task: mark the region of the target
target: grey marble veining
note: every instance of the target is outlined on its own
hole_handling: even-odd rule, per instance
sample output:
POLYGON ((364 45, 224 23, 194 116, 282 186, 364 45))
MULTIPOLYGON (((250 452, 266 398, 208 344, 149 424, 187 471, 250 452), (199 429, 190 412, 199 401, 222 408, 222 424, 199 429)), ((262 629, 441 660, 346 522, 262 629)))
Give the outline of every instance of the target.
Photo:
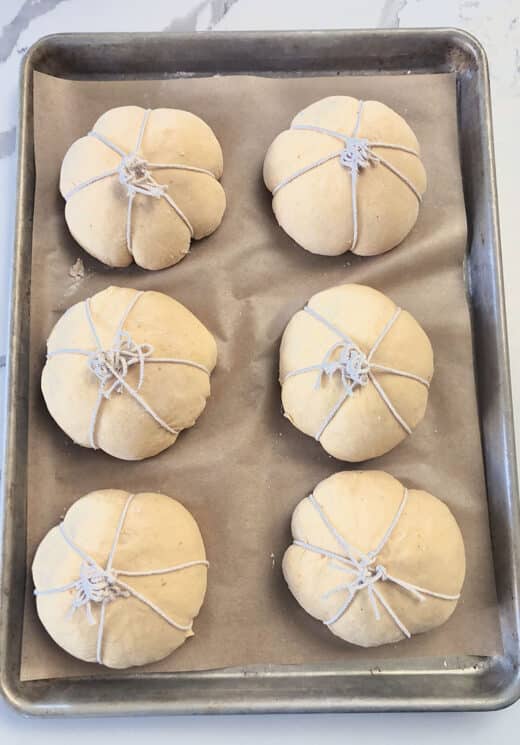
POLYGON ((407 5, 407 0, 386 0, 381 11, 379 19, 379 27, 398 28, 400 25, 400 15, 407 5))
POLYGON ((3 27, 0 33, 0 63, 7 59, 14 49, 23 30, 27 28, 32 20, 47 13, 61 3, 68 0, 25 0, 20 6, 19 10, 13 19, 3 27))
POLYGON ((183 15, 172 20, 162 29, 165 31, 191 32, 196 30, 198 19, 202 11, 207 7, 211 0, 202 0, 202 2, 198 2, 195 6, 183 15))
MULTIPOLYGON (((19 38, 21 34, 30 24, 32 20, 47 13, 62 2, 68 1, 66 0, 26 0, 20 6, 20 8, 12 20, 4 25, 0 33, 0 64, 4 62, 8 59, 15 49, 19 38)), ((0 159, 9 156, 14 152, 16 141, 16 128, 13 126, 7 130, 0 132, 0 159)))
POLYGON ((14 126, 7 130, 0 133, 0 159, 10 155, 14 152, 16 141, 16 127, 14 126))
MULTIPOLYGON (((51 18, 53 11, 63 4, 69 4, 78 9, 78 16, 81 12, 81 3, 73 0, 25 0, 20 6, 14 17, 5 24, 0 32, 0 65, 7 63, 14 56, 20 56, 27 50, 27 45, 19 43, 23 32, 30 31, 36 20, 45 16, 51 18)), ((229 11, 239 0, 199 0, 183 13, 175 14, 176 3, 169 3, 168 12, 170 16, 167 23, 160 26, 163 31, 183 31, 210 30, 223 20, 229 11)), ((16 129, 14 121, 8 128, 2 130, 0 124, 0 160, 13 154, 16 142, 16 129)), ((121 20, 120 30, 125 30, 125 18, 143 12, 143 4, 136 2, 126 2, 124 8, 117 8, 124 10, 121 20)), ((107 8, 108 31, 114 19, 114 6, 121 3, 111 3, 107 8)), ((147 29, 148 25, 143 19, 143 29, 147 29)), ((0 22, 2 17, 2 8, 0 4, 0 22)))
POLYGON ((185 15, 175 18, 162 30, 169 31, 187 32, 201 30, 210 30, 225 17, 230 9, 238 0, 202 0, 202 2, 198 2, 193 9, 189 10, 185 15), (201 28, 200 19, 203 11, 208 12, 208 20, 201 28))

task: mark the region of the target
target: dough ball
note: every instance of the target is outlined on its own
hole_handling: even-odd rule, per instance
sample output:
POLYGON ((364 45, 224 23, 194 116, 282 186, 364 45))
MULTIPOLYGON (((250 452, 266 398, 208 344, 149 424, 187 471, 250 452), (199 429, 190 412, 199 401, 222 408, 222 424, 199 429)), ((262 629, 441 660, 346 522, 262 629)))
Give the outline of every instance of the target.
POLYGON ((328 453, 341 460, 357 462, 382 455, 400 443, 424 417, 428 396, 429 384, 433 374, 433 352, 428 337, 414 318, 379 291, 362 285, 346 284, 327 289, 313 296, 305 308, 294 315, 283 333, 280 352, 280 379, 285 416, 301 431, 317 439, 328 453))
POLYGON ((219 182, 223 169, 223 159, 220 145, 210 127, 200 118, 189 112, 172 109, 146 110, 138 106, 126 106, 108 110, 96 121, 91 132, 73 143, 64 157, 60 178, 60 191, 66 201, 65 218, 71 234, 86 251, 107 265, 114 267, 126 267, 134 261, 143 268, 156 270, 174 265, 188 253, 192 238, 200 239, 213 233, 221 223, 226 205, 225 193, 219 182))
POLYGON ((207 563, 203 541, 195 519, 178 501, 158 493, 141 493, 133 495, 126 491, 107 489, 89 493, 76 501, 69 509, 62 523, 48 532, 37 549, 32 568, 38 614, 43 625, 54 641, 71 655, 88 662, 98 662, 112 668, 123 668, 151 663, 167 657, 193 635, 192 624, 201 607, 206 589, 207 563))
POLYGON ((397 479, 382 471, 351 471, 336 473, 318 484, 311 496, 304 499, 296 506, 292 519, 293 544, 286 550, 283 561, 283 573, 290 589, 298 602, 310 615, 326 624, 332 633, 349 643, 369 647, 396 642, 414 634, 426 632, 444 623, 455 610, 465 576, 465 557, 463 540, 455 518, 444 503, 425 491, 405 488, 397 479))
POLYGON ((387 106, 377 101, 362 101, 346 96, 332 96, 313 103, 295 116, 289 129, 278 135, 269 148, 264 161, 264 182, 273 195, 273 209, 278 223, 297 243, 310 252, 329 256, 341 254, 349 250, 361 255, 375 255, 390 250, 402 241, 412 229, 417 219, 421 200, 426 188, 426 174, 420 158, 419 144, 412 130, 403 118, 387 106))
POLYGON ((155 455, 174 443, 182 430, 193 426, 205 407, 210 391, 210 374, 216 365, 217 351, 213 336, 192 313, 174 299, 155 291, 139 292, 131 288, 110 287, 85 301, 72 306, 59 320, 50 334, 47 345, 47 360, 42 373, 42 392, 51 416, 74 442, 85 447, 98 448, 113 456, 126 460, 138 460, 155 455))

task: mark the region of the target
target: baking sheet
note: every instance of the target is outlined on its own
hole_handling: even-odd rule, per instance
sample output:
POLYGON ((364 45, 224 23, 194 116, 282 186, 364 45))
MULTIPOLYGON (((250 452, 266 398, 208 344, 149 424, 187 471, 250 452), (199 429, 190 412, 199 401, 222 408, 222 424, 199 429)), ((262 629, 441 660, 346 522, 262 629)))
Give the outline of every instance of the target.
MULTIPOLYGON (((74 499, 92 489, 108 487, 163 491, 180 499, 193 513, 201 526, 211 564, 208 594, 192 638, 172 657, 145 670, 191 670, 261 663, 286 664, 464 654, 490 655, 501 649, 493 575, 477 413, 470 332, 462 270, 466 241, 465 213, 458 165, 455 76, 271 79, 239 76, 158 81, 108 82, 65 81, 36 73, 34 80, 36 182, 31 305, 31 388, 29 444, 28 566, 38 542, 74 499), (321 448, 290 425, 281 415, 277 368, 278 342, 288 319, 314 292, 344 281, 365 282, 387 293, 417 318, 431 337, 437 360, 427 417, 411 438, 384 457, 364 466, 388 470, 411 487, 423 487, 447 501, 459 521, 466 542, 468 574, 459 608, 444 627, 401 644, 367 651, 344 644, 300 609, 286 588, 280 571, 281 557, 290 540, 289 521, 293 507, 321 479, 347 465, 328 457, 321 448), (38 387, 47 334, 64 309, 110 284, 162 290, 183 302, 216 334, 220 361, 212 380, 212 399, 196 427, 182 435, 172 449, 143 463, 125 463, 71 444, 47 414, 38 387), (224 182, 229 206, 222 227, 211 237, 193 245, 191 255, 171 269, 151 274, 138 269, 109 270, 84 253, 68 234, 57 187, 60 162, 71 141, 84 134, 107 107, 134 103, 149 107, 168 106, 189 109, 207 120, 221 141, 225 159, 224 182), (262 158, 273 137, 287 126, 294 113, 316 99, 338 93, 385 101, 408 119, 420 141, 430 183, 416 228, 400 247, 384 256, 361 260, 349 254, 333 258, 312 256, 295 245, 276 225, 261 177, 262 158), (69 271, 79 256, 85 261, 85 277, 72 277, 69 271)), ((23 633, 22 680, 112 673, 66 656, 46 635, 36 616, 29 581, 23 633)))

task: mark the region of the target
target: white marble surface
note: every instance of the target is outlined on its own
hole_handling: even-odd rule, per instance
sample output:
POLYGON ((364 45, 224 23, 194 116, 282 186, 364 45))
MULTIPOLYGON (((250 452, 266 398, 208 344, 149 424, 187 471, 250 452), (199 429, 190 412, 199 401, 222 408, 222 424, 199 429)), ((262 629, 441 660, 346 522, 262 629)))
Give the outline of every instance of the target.
MULTIPOLYGON (((15 155, 18 72, 21 56, 30 45, 45 34, 70 31, 95 31, 293 29, 377 27, 455 26, 472 32, 483 42, 488 54, 491 73, 499 197, 516 424, 520 433, 520 390, 516 384, 520 370, 520 295, 514 286, 520 275, 520 263, 514 223, 518 199, 516 184, 518 158, 517 133, 520 122, 520 0, 328 0, 150 0, 144 3, 131 0, 4 0, 0 1, 0 89, 4 95, 0 112, 0 187, 3 197, 0 201, 0 299, 0 358, 0 372, 3 376, 7 338, 6 319, 15 201, 15 155)), ((520 703, 503 712, 480 714, 406 715, 328 715, 244 717, 68 721, 64 722, 23 720, 0 702, 0 742, 11 745, 33 742, 46 743, 109 743, 121 736, 127 745, 140 742, 143 736, 157 744, 174 740, 188 744, 206 740, 215 743, 313 743, 321 737, 330 745, 337 742, 376 743, 398 741, 402 743, 479 743, 517 741, 520 728, 520 703)))

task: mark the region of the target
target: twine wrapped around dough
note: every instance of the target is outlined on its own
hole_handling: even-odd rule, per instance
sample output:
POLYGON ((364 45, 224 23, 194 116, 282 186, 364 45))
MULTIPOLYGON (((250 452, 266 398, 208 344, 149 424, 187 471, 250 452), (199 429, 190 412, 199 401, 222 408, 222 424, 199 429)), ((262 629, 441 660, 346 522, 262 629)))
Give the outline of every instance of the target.
POLYGON ((147 403, 138 392, 144 381, 144 372, 145 364, 154 363, 164 363, 188 366, 198 369, 210 377, 210 371, 203 365, 188 359, 153 357, 153 346, 148 344, 136 344, 123 328, 129 314, 138 300, 145 293, 138 290, 124 312, 116 332, 112 346, 108 349, 103 349, 92 318, 89 298, 84 302, 86 315, 96 346, 96 350, 69 348, 62 348, 47 354, 48 358, 63 354, 81 355, 87 357, 87 365, 99 382, 97 399, 91 417, 89 432, 89 442, 92 449, 97 449, 95 438, 96 423, 103 400, 108 400, 114 392, 121 393, 125 390, 162 428, 176 436, 180 431, 169 426, 147 403), (136 390, 126 381, 128 370, 134 365, 139 365, 139 378, 136 390))
POLYGON ((378 337, 367 355, 345 334, 329 321, 308 305, 303 310, 338 336, 342 340, 333 344, 327 351, 321 363, 304 367, 290 372, 283 379, 282 384, 291 377, 314 371, 318 372, 315 388, 319 388, 324 374, 329 378, 339 371, 344 391, 336 404, 324 420, 315 436, 316 441, 320 441, 324 431, 349 397, 353 395, 357 386, 365 387, 370 381, 393 416, 408 434, 412 432, 411 428, 399 413, 375 376, 374 372, 381 372, 411 379, 429 388, 429 381, 417 375, 373 362, 372 359, 376 351, 393 326, 400 314, 402 309, 398 307, 378 337), (339 356, 333 356, 339 349, 339 356))
POLYGON ((187 625, 180 624, 166 614, 155 604, 125 582, 120 579, 121 576, 134 577, 145 577, 172 573, 196 566, 210 566, 207 560, 195 560, 169 567, 145 571, 132 571, 120 569, 114 569, 112 565, 120 536, 128 510, 136 494, 130 494, 125 503, 116 530, 105 568, 100 567, 90 556, 72 541, 65 531, 63 522, 59 526, 60 532, 68 546, 81 557, 80 575, 78 579, 64 586, 33 591, 35 596, 48 595, 74 590, 69 617, 73 615, 77 609, 84 607, 89 625, 95 622, 92 612, 92 603, 101 604, 96 647, 96 661, 102 665, 102 650, 106 605, 120 598, 134 597, 152 610, 170 625, 181 631, 191 631, 193 622, 187 625))
POLYGON ((419 153, 410 148, 395 144, 376 141, 372 142, 365 138, 359 138, 358 133, 360 125, 364 102, 359 99, 355 125, 350 136, 339 132, 318 126, 301 124, 292 124, 290 129, 312 131, 327 135, 343 142, 344 147, 340 150, 331 153, 299 169, 276 185, 272 191, 273 197, 282 188, 304 174, 334 159, 339 159, 340 164, 349 170, 351 175, 351 203, 353 226, 353 236, 351 250, 355 249, 358 239, 358 224, 357 183, 360 170, 364 169, 372 165, 382 165, 407 185, 414 194, 419 202, 423 201, 421 195, 414 185, 404 174, 381 155, 374 152, 372 148, 392 149, 407 153, 419 158, 419 153))
POLYGON ((133 256, 131 236, 132 214, 133 203, 137 194, 165 200, 185 224, 193 238, 194 229, 187 217, 176 203, 167 193, 167 185, 158 183, 153 177, 151 171, 164 169, 188 171, 205 174, 215 179, 215 174, 206 169, 178 163, 171 164, 153 163, 149 162, 139 155, 146 126, 151 110, 147 109, 144 114, 138 135, 135 147, 129 154, 124 151, 99 132, 92 130, 87 135, 94 138, 122 157, 118 167, 92 177, 78 184, 69 191, 64 197, 66 202, 75 194, 94 183, 117 175, 121 184, 126 188, 128 199, 128 205, 126 223, 126 242, 129 253, 133 256))
POLYGON ((375 561, 388 541, 404 510, 408 497, 408 491, 405 487, 401 502, 390 524, 376 548, 366 553, 352 547, 337 530, 312 493, 308 498, 325 526, 344 552, 344 554, 333 552, 310 543, 294 539, 293 544, 305 550, 318 554, 331 560, 331 567, 352 577, 348 582, 339 584, 323 595, 324 600, 337 593, 347 592, 347 598, 332 617, 324 621, 325 625, 330 626, 337 622, 347 611, 357 594, 363 590, 367 592, 376 620, 380 620, 378 601, 406 638, 410 638, 411 634, 379 590, 377 586, 379 582, 391 582, 410 594, 422 603, 428 596, 446 600, 458 600, 461 594, 452 595, 434 592, 389 574, 385 566, 375 561))

